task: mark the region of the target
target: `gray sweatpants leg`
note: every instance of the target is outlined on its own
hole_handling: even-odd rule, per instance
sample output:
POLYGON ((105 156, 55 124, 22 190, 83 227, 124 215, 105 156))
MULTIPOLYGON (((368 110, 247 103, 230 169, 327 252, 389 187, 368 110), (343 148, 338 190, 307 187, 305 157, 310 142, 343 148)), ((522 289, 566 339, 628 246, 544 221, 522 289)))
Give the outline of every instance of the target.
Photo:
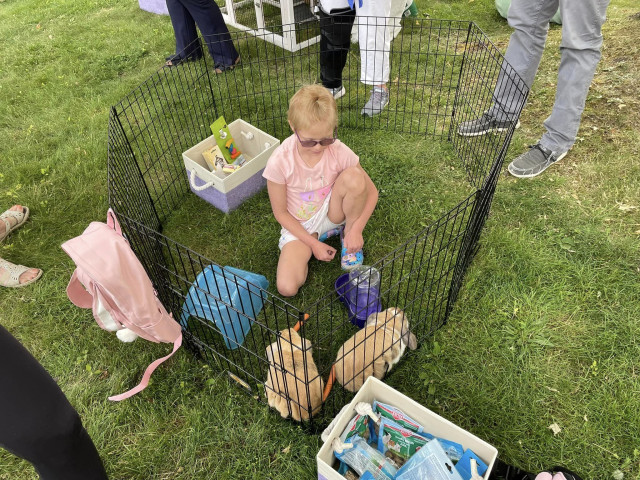
MULTIPOLYGON (((515 29, 510 39, 505 59, 531 88, 541 59, 549 27, 549 22, 559 7, 561 12, 562 24, 561 58, 555 100, 551 115, 543 122, 546 130, 541 140, 542 146, 556 152, 566 152, 575 141, 590 84, 599 61, 602 42, 601 28, 605 20, 606 10, 610 0, 513 0, 508 13, 508 24, 515 29)), ((496 101, 491 111, 499 120, 514 119, 517 105, 515 98, 516 90, 510 85, 508 79, 499 78, 495 93, 496 101)))

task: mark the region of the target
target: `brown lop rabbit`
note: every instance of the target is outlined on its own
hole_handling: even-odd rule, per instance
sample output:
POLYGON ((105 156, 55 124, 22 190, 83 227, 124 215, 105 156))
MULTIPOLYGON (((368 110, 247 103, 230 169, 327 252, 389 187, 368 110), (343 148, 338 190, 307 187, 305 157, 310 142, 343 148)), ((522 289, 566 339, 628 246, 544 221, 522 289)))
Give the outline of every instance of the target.
POLYGON ((410 332, 408 319, 402 310, 394 308, 389 308, 384 311, 370 315, 364 328, 360 330, 343 344, 338 352, 335 364, 335 375, 338 382, 348 391, 355 392, 359 390, 367 378, 372 375, 380 380, 399 361, 407 346, 412 350, 417 349, 417 340, 414 334, 410 332))
POLYGON ((297 421, 306 420, 319 409, 322 403, 323 383, 313 360, 310 341, 302 338, 293 328, 280 331, 277 341, 267 347, 266 354, 270 365, 265 386, 266 394, 269 405, 279 411, 283 418, 291 417, 297 421), (304 371, 306 361, 308 385, 308 395, 304 371), (302 351, 303 345, 307 348, 306 352, 302 351))

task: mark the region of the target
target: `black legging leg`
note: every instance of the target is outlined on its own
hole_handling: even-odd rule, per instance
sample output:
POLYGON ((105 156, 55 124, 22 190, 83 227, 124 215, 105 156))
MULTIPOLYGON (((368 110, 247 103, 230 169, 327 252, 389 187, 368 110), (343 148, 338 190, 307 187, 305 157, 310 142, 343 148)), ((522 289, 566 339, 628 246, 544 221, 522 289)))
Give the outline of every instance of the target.
POLYGON ((337 88, 342 86, 342 73, 347 61, 350 45, 351 30, 355 17, 355 10, 348 9, 337 11, 332 11, 330 16, 320 9, 320 74, 322 85, 328 88, 337 88))
POLYGON ((77 413, 53 379, 31 354, 5 329, 0 325, 0 446, 20 457, 32 463, 43 480, 106 480, 107 476, 95 446, 83 426, 77 413))

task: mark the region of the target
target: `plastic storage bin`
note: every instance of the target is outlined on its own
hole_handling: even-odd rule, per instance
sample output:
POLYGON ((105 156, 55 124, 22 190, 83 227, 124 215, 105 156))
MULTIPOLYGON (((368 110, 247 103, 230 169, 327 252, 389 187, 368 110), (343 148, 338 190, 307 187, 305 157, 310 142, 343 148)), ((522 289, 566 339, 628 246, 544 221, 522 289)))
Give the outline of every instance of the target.
POLYGON ((345 480, 336 469, 338 462, 333 453, 331 445, 332 441, 339 436, 356 413, 355 406, 358 402, 364 402, 372 404, 374 400, 392 405, 400 409, 411 418, 428 428, 429 433, 437 437, 444 438, 459 443, 466 449, 470 449, 489 467, 483 475, 484 480, 489 478, 495 461, 498 455, 497 449, 491 445, 421 405, 374 377, 369 377, 348 406, 339 413, 333 428, 316 457, 318 473, 318 480, 345 480))
POLYGON ((223 269, 216 265, 209 265, 197 277, 194 283, 190 288, 183 306, 180 321, 181 325, 185 327, 190 316, 202 318, 215 323, 216 327, 221 333, 227 348, 236 350, 244 341, 245 337, 253 322, 263 306, 263 295, 260 289, 267 290, 269 283, 265 277, 261 275, 227 266, 223 269))
POLYGON ((262 173, 271 154, 280 143, 278 139, 269 135, 241 119, 238 119, 227 125, 238 148, 247 160, 246 164, 231 174, 210 171, 204 158, 202 152, 215 145, 215 139, 212 135, 183 153, 183 158, 191 191, 226 214, 241 205, 244 201, 257 193, 266 186, 266 180, 262 177, 262 173))

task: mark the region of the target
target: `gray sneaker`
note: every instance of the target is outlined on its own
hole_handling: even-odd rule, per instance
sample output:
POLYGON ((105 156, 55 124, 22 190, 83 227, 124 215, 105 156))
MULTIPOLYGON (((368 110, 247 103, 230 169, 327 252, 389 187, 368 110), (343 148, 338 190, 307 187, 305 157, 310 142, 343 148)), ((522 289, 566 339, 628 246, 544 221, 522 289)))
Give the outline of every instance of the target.
POLYGON ((528 151, 514 159, 508 166, 508 171, 514 176, 520 178, 529 178, 537 176, 544 171, 550 166, 557 162, 566 156, 567 152, 560 153, 549 150, 543 147, 539 144, 530 146, 528 151))
POLYGON ((339 86, 341 87, 331 88, 325 87, 332 95, 336 100, 340 98, 345 95, 346 91, 344 87, 345 86, 339 86))
POLYGON ((381 87, 375 86, 372 91, 370 97, 368 101, 364 106, 361 112, 362 115, 369 116, 371 117, 380 113, 386 106, 389 102, 389 91, 381 87))
MULTIPOLYGON (((499 121, 493 116, 485 112, 481 117, 461 123, 458 127, 458 135, 470 137, 482 135, 493 131, 497 131, 499 132, 507 130, 513 125, 513 121, 499 121)), ((517 121, 515 128, 519 128, 521 122, 517 121)))

